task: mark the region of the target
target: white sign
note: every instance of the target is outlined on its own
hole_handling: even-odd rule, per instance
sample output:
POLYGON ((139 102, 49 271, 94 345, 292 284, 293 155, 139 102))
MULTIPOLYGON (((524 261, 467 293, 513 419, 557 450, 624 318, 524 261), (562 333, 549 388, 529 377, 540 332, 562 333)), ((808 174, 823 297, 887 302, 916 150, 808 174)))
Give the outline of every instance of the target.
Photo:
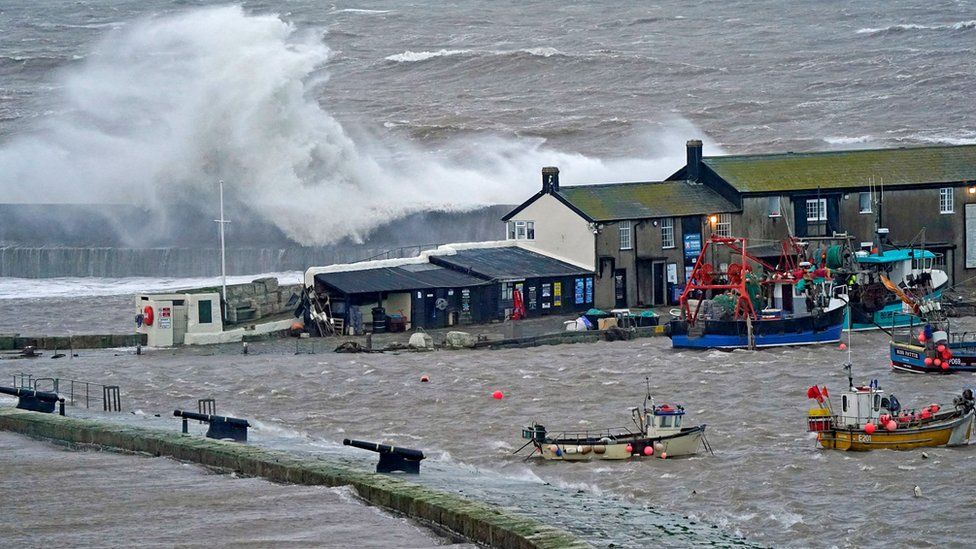
POLYGON ((678 284, 677 275, 677 265, 674 263, 667 263, 667 282, 674 284, 678 284))

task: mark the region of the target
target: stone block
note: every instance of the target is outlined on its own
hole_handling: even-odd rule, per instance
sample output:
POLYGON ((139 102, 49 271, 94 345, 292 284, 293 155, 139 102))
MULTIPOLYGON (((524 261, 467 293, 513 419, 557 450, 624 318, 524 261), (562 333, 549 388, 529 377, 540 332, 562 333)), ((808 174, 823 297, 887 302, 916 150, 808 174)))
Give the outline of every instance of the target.
POLYGON ((423 333, 413 333, 410 338, 408 344, 410 348, 420 350, 433 350, 433 339, 430 335, 423 333))
POLYGON ((470 333, 457 331, 452 331, 447 333, 445 341, 445 346, 452 349, 469 348, 474 348, 477 342, 477 338, 470 333))

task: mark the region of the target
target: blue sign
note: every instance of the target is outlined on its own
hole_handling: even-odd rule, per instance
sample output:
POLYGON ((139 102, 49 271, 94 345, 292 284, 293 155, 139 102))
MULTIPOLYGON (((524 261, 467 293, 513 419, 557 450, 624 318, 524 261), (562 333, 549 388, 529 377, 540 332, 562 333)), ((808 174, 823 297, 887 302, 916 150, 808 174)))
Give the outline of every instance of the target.
POLYGON ((585 303, 593 303, 593 278, 587 277, 585 280, 585 303))
POLYGON ((702 251, 702 242, 701 235, 697 233, 692 234, 685 234, 683 237, 684 253, 685 259, 696 259, 702 251))
POLYGON ((575 281, 575 304, 579 305, 584 303, 585 287, 585 282, 583 278, 576 278, 575 281))

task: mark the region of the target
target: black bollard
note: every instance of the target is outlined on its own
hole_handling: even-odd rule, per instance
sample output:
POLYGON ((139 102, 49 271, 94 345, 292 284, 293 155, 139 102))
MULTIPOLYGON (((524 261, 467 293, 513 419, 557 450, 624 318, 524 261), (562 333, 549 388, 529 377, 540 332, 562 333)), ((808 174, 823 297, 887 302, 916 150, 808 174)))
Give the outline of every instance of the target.
POLYGON ((381 455, 375 471, 381 473, 388 473, 399 472, 411 474, 420 474, 420 461, 426 458, 421 450, 397 447, 370 442, 348 439, 344 439, 342 444, 375 452, 381 455))
POLYGON ((209 438, 218 439, 231 439, 238 442, 247 442, 247 430, 249 426, 249 422, 243 419, 230 417, 203 414, 185 411, 175 410, 174 416, 183 418, 182 433, 188 433, 188 419, 203 421, 209 424, 208 430, 205 436, 209 438))
POLYGON ((0 393, 18 397, 18 402, 16 408, 31 411, 47 413, 53 413, 58 402, 60 398, 58 394, 51 392, 37 391, 32 389, 5 387, 0 386, 0 393))

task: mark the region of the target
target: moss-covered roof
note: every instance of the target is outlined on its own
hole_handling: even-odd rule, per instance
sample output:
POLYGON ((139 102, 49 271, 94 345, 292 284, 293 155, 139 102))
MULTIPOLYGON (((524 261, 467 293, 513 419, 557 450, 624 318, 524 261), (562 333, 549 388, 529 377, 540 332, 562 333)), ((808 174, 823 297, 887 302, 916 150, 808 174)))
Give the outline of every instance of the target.
POLYGON ((858 187, 874 184, 895 185, 914 185, 930 183, 951 183, 976 181, 976 145, 961 145, 882 149, 710 157, 703 158, 703 163, 740 192, 748 193, 858 187))
POLYGON ((682 181, 624 183, 563 187, 557 194, 594 221, 604 221, 684 216, 736 211, 737 207, 706 186, 682 181))

